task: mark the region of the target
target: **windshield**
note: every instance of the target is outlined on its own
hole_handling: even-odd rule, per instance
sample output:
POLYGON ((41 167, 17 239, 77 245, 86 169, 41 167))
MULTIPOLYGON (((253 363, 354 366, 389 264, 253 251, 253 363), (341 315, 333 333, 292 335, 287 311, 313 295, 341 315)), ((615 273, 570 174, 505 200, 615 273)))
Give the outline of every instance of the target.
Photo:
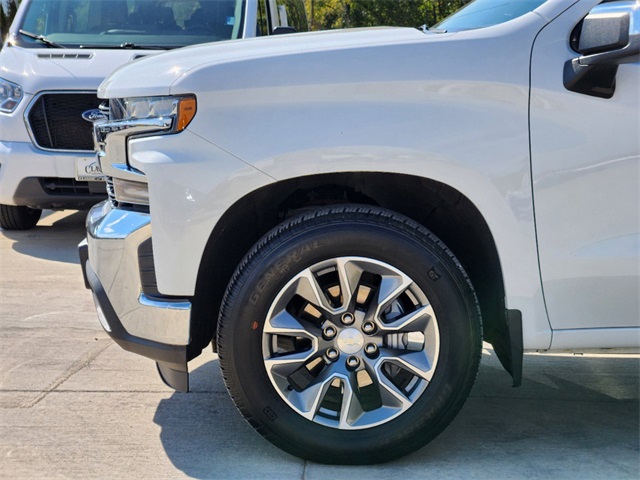
POLYGON ((16 35, 18 44, 27 47, 47 47, 46 41, 65 47, 124 48, 175 48, 193 44, 240 38, 242 34, 244 0, 175 0, 171 1, 143 0, 32 0, 20 27, 25 33, 16 35), (29 34, 46 37, 44 41, 33 38, 29 34))
POLYGON ((458 31, 475 29, 487 27, 503 23, 521 16, 532 11, 547 0, 475 0, 431 28, 429 30, 454 31, 458 31))

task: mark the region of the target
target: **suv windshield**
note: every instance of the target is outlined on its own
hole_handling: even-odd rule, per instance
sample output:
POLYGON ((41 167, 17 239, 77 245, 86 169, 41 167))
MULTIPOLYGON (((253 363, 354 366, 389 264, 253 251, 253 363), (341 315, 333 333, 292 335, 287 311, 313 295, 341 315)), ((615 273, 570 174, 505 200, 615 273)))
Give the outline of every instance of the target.
POLYGON ((450 32, 475 29, 487 27, 503 23, 521 16, 532 11, 547 0, 475 0, 434 26, 429 30, 444 31, 450 32))
POLYGON ((23 47, 46 47, 47 43, 65 47, 123 48, 175 48, 193 44, 240 38, 242 34, 244 0, 89 0, 32 0, 20 28, 25 33, 17 35, 16 42, 23 47), (33 36, 42 36, 45 40, 38 40, 33 36))

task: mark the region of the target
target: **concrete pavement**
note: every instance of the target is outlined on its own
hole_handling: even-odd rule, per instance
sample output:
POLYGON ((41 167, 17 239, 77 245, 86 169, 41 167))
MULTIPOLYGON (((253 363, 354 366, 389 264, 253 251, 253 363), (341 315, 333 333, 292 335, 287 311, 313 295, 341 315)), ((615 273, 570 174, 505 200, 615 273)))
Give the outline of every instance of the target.
POLYGON ((639 421, 640 355, 526 355, 523 387, 514 390, 492 352, 486 349, 476 387, 460 415, 442 435, 424 449, 395 463, 366 467, 337 467, 308 463, 282 452, 253 432, 236 411, 223 386, 216 356, 209 351, 191 364, 192 394, 179 394, 161 384, 152 362, 122 350, 99 327, 89 291, 85 291, 75 248, 83 236, 84 212, 50 212, 33 231, 23 232, 0 232, 0 478, 15 479, 64 478, 115 478, 326 479, 407 479, 434 478, 497 479, 505 478, 604 479, 638 479, 640 475, 639 421))

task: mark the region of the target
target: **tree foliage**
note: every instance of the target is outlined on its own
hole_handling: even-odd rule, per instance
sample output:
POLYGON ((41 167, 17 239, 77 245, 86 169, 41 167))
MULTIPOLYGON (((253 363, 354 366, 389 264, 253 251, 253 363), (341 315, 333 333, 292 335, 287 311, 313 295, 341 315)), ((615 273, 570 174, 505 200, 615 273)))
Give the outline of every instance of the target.
POLYGON ((6 35, 8 34, 9 28, 15 16, 20 0, 7 0, 7 3, 0 1, 0 41, 4 41, 6 35))
POLYGON ((466 4, 470 0, 305 0, 310 18, 310 22, 313 30, 375 26, 401 26, 418 27, 424 24, 433 25, 466 4))

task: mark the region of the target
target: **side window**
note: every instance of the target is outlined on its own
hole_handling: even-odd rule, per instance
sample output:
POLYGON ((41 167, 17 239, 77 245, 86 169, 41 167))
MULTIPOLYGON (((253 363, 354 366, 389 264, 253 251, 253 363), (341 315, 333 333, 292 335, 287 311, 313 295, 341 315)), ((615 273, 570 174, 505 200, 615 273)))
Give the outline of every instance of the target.
POLYGON ((303 0, 276 0, 277 12, 279 18, 279 22, 276 22, 278 26, 285 26, 293 27, 298 32, 309 31, 307 18, 303 0))
POLYGON ((257 25, 257 36, 273 35, 275 29, 279 27, 287 28, 286 32, 280 31, 275 33, 290 33, 288 27, 295 29, 295 32, 304 32, 309 30, 305 7, 304 0, 258 0, 257 25))

